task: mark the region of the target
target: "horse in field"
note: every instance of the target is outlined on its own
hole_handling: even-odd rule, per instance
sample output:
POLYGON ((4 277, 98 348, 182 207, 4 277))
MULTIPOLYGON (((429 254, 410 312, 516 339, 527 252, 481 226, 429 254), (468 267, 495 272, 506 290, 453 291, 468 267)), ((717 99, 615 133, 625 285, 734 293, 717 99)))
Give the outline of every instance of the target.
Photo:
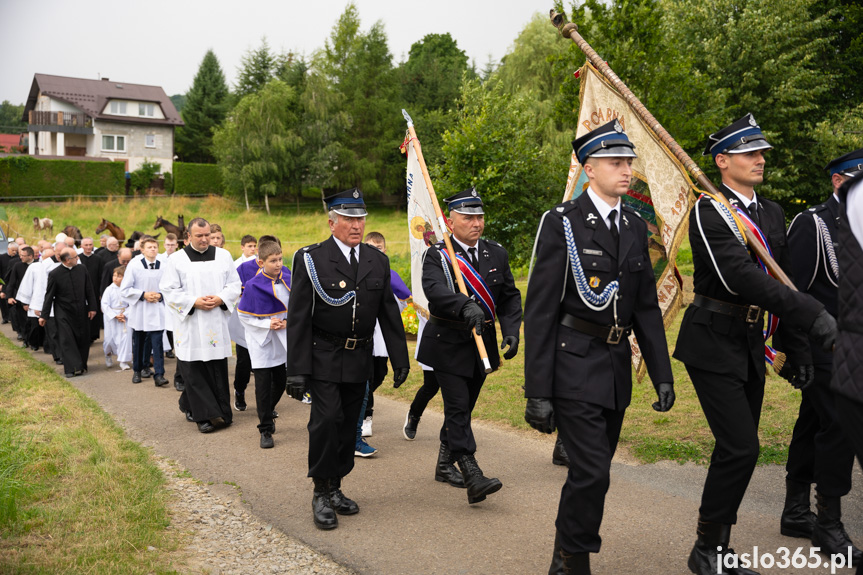
MULTIPOLYGON (((153 227, 154 230, 160 227, 164 228, 167 233, 174 233, 181 242, 184 234, 183 233, 185 226, 180 227, 162 218, 162 216, 157 216, 156 222, 153 227)), ((180 218, 181 224, 183 216, 179 216, 180 218)))
POLYGON ((79 228, 72 225, 68 225, 62 230, 64 234, 68 237, 74 238, 76 246, 80 247, 81 241, 83 237, 79 228))
POLYGON ((95 231, 96 234, 100 234, 107 229, 111 234, 114 237, 120 242, 126 239, 124 230, 114 223, 103 218, 95 231))
POLYGON ((34 217, 33 220, 34 230, 37 234, 41 231, 47 230, 53 233, 53 220, 47 217, 43 218, 34 217))
POLYGON ((126 247, 130 248, 134 247, 134 243, 142 237, 147 236, 157 239, 162 234, 146 234, 136 230, 137 231, 133 231, 126 243, 126 247))

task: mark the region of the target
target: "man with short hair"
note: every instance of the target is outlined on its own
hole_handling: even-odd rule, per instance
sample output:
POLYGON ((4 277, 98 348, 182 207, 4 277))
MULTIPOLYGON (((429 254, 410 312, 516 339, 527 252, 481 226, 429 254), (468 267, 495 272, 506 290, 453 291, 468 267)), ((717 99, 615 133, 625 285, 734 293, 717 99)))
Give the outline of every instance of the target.
POLYGON ((318 529, 332 529, 338 526, 337 515, 352 515, 359 512, 359 506, 341 491, 342 479, 353 470, 357 423, 368 381, 372 374, 372 345, 376 319, 380 324, 393 367, 395 388, 401 385, 408 376, 409 364, 403 324, 390 285, 390 267, 388 257, 362 242, 367 214, 361 191, 355 188, 325 198, 329 214, 330 238, 323 242, 302 248, 294 256, 290 302, 287 319, 287 340, 290 346, 287 361, 289 395, 300 401, 307 386, 313 398, 309 423, 309 475, 313 480, 313 520, 318 529))
POLYGON ((189 242, 187 246, 170 257, 166 262, 159 289, 172 316, 175 350, 185 386, 180 402, 180 410, 193 420, 202 434, 215 431, 214 422, 229 425, 232 421, 228 380, 227 358, 231 356, 231 345, 227 322, 240 295, 240 281, 229 252, 209 244, 210 225, 204 218, 195 218, 188 225, 189 242))
POLYGON ((45 326, 46 319, 54 310, 64 369, 66 377, 73 377, 86 373, 88 368, 89 349, 91 342, 89 335, 89 320, 95 316, 99 303, 93 285, 85 267, 78 265, 78 254, 74 248, 67 247, 60 254, 60 265, 48 274, 47 289, 39 325, 45 326))
POLYGON ((105 248, 107 244, 107 240, 109 236, 106 234, 102 234, 99 238, 99 247, 96 248, 95 251, 99 251, 105 248))
POLYGON ((549 573, 590 574, 589 554, 600 552, 600 530, 610 478, 610 469, 626 410, 632 399, 631 347, 628 336, 634 331, 659 400, 652 405, 656 411, 667 412, 675 402, 672 371, 648 248, 648 226, 624 201, 633 178, 634 147, 617 119, 579 137, 571 144, 589 182, 587 190, 571 201, 560 204, 543 215, 537 237, 537 264, 530 278, 525 309, 525 395, 528 399, 524 419, 539 431, 552 434, 557 426, 571 465, 560 497, 552 562, 549 573))
POLYGON ((474 187, 444 199, 449 213, 449 224, 452 229, 452 245, 459 263, 452 262, 442 241, 428 248, 423 260, 422 286, 429 303, 429 321, 425 326, 417 355, 417 361, 433 368, 440 388, 444 406, 444 423, 440 431, 440 443, 434 479, 458 487, 466 487, 468 504, 481 502, 501 488, 502 484, 498 479, 485 477, 474 456, 477 448, 471 424, 472 413, 487 375, 471 333, 472 328, 483 338, 491 370, 497 370, 500 364, 495 319, 499 320, 503 337, 500 349, 508 348, 504 355, 504 359, 512 359, 517 353, 522 315, 521 298, 510 269, 507 252, 499 243, 481 238, 485 228, 483 201, 474 187), (454 283, 454 264, 459 266, 470 295, 462 294, 454 283))
MULTIPOLYGON (((785 217, 780 205, 756 195, 754 187, 762 182, 766 162, 764 152, 772 148, 751 113, 709 136, 705 155, 711 154, 723 180, 719 190, 732 209, 705 195, 698 199, 689 216, 689 237, 693 255, 694 301, 685 311, 673 357, 684 363, 716 442, 704 486, 697 525, 697 540, 688 559, 689 570, 700 575, 729 573, 744 575, 755 571, 723 567, 739 560, 729 546, 731 526, 737 522, 737 513, 759 457, 758 429, 765 385, 765 357, 775 352, 765 347, 764 311, 781 318, 773 342, 778 351, 784 351, 791 366, 791 384, 801 389, 815 380, 806 334, 824 349, 830 349, 836 336, 836 322, 818 301, 808 294, 802 294, 767 275, 738 232, 738 222, 748 227, 755 237, 766 237, 766 245, 782 269, 791 276, 790 254, 786 248, 785 217)), ((776 326, 769 321, 768 337, 776 326)))
POLYGON ((117 252, 120 248, 120 244, 118 240, 112 236, 106 238, 105 249, 100 249, 97 254, 99 257, 104 259, 107 264, 111 257, 116 258, 117 252))
POLYGON ((7 246, 7 252, 0 256, 0 286, 0 314, 2 314, 2 324, 10 323, 10 316, 6 293, 3 289, 5 283, 12 268, 20 259, 18 255, 18 244, 14 242, 9 242, 7 246))
MULTIPOLYGON (((95 288, 97 281, 101 280, 104 262, 94 251, 94 243, 93 239, 89 237, 84 237, 81 242, 81 251, 79 254, 79 261, 86 267, 95 288)), ((100 308, 91 322, 91 338, 94 342, 99 338, 103 320, 100 308)))
POLYGON ((168 233, 165 237, 163 244, 165 251, 161 253, 157 256, 160 260, 164 260, 176 252, 179 243, 177 236, 173 233, 168 233))
POLYGON ((25 347, 26 345, 28 332, 26 319, 27 315, 23 304, 19 302, 15 299, 17 294, 18 288, 34 258, 34 250, 29 246, 24 245, 19 247, 19 255, 20 261, 15 264, 9 274, 7 283, 4 287, 4 291, 10 308, 10 314, 12 327, 17 333, 17 339, 24 342, 25 347))
MULTIPOLYGON (((25 342, 34 351, 45 344, 45 328, 38 323, 39 313, 47 285, 47 273, 44 262, 34 262, 28 268, 18 288, 15 299, 22 304, 26 313, 27 331, 27 338, 25 342)), ((50 262, 54 252, 50 246, 44 248, 42 254, 46 261, 50 262)), ((45 350, 48 354, 50 345, 45 350)))
POLYGON ((104 259, 102 274, 99 284, 100 298, 106 288, 113 283, 113 270, 117 267, 129 264, 133 257, 133 252, 130 248, 124 247, 117 250, 115 259, 108 257, 104 259))

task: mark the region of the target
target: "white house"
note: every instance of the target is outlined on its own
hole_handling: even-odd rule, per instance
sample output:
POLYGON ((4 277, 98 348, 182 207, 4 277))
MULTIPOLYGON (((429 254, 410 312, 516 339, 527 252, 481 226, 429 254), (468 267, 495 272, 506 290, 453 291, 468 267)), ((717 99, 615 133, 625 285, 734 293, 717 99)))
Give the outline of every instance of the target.
POLYGON ((175 127, 184 125, 174 105, 161 87, 115 82, 105 78, 94 80, 39 74, 35 74, 22 119, 29 123, 29 154, 35 156, 64 157, 70 159, 77 157, 99 157, 124 162, 128 173, 138 169, 145 160, 161 163, 161 173, 172 171, 175 127))

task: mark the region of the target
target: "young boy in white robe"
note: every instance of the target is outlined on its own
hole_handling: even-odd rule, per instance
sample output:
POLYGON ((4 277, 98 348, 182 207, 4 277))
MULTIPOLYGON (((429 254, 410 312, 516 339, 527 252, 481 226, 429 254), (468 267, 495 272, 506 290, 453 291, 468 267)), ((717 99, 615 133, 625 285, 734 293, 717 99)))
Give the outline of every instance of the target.
POLYGON ((260 448, 272 448, 274 444, 272 436, 275 429, 273 412, 286 387, 286 360, 287 354, 286 323, 289 289, 282 274, 282 250, 277 242, 266 241, 261 243, 258 249, 258 262, 262 271, 247 281, 237 309, 245 330, 245 337, 255 377, 255 393, 259 422, 260 448))
POLYGON ((130 369, 130 362, 132 361, 131 332, 127 325, 125 313, 128 305, 121 295, 120 287, 126 271, 126 266, 117 266, 114 271, 112 277, 113 282, 103 293, 101 303, 104 325, 104 333, 103 348, 107 367, 113 367, 112 355, 116 355, 120 369, 124 371, 130 369))

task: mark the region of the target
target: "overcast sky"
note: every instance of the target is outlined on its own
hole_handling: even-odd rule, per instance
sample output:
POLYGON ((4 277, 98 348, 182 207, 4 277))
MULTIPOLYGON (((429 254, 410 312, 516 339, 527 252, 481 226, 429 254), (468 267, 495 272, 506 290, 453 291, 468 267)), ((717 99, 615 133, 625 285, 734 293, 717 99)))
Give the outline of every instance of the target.
MULTIPOLYGON (((0 0, 0 33, 5 51, 0 59, 0 99, 18 104, 25 103, 35 73, 85 78, 108 77, 115 81, 162 86, 168 95, 187 92, 206 50, 212 47, 232 89, 242 54, 259 46, 264 35, 273 50, 310 54, 323 46, 337 20, 348 4, 347 0, 206 0, 119 0, 40 0, 0 0)), ((379 19, 383 22, 395 64, 405 59, 411 45, 429 33, 449 33, 481 70, 490 56, 497 61, 511 48, 513 41, 535 13, 547 14, 554 0, 430 0, 422 2, 407 0, 356 0, 363 32, 379 19)))

